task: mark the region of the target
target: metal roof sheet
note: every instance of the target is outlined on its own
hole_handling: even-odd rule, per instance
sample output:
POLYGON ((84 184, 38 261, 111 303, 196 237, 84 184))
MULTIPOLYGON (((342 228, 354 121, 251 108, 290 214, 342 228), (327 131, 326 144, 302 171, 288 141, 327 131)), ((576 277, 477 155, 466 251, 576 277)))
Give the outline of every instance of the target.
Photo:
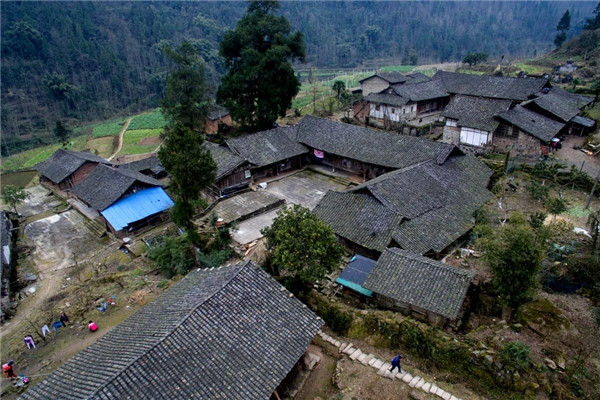
POLYGON ((355 255, 350 261, 344 269, 338 278, 354 283, 358 285, 362 285, 375 265, 376 261, 359 255, 355 255))
POLYGON ((175 204, 161 187, 155 187, 140 191, 121 200, 115 203, 101 212, 101 213, 115 230, 118 231, 124 228, 130 224, 152 215, 167 210, 175 204))

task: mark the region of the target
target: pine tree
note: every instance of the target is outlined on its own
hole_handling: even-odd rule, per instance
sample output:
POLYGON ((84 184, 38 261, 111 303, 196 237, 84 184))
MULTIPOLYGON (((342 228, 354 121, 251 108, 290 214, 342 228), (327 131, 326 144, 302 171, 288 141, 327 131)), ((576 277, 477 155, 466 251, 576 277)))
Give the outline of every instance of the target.
POLYGON ((558 32, 555 38, 554 43, 558 48, 566 41, 567 37, 567 33, 570 28, 571 16, 569 10, 566 10, 556 27, 557 32, 558 32))
POLYGON ((227 32, 219 46, 219 54, 224 58, 227 71, 217 92, 217 102, 228 109, 233 119, 241 124, 243 128, 255 131, 270 129, 278 117, 283 117, 291 105, 292 100, 299 91, 300 83, 290 63, 297 59, 303 62, 305 51, 303 35, 298 32, 292 34, 289 22, 285 18, 274 15, 280 6, 278 1, 259 0, 249 2, 247 13, 238 23, 235 29, 227 32))

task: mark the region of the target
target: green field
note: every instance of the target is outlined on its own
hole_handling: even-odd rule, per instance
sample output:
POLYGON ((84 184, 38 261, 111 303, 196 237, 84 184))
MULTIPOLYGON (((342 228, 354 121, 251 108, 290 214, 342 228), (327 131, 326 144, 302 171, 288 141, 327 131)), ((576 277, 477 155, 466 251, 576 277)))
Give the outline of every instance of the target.
MULTIPOLYGON (((0 167, 1 172, 15 171, 30 168, 34 166, 38 163, 45 160, 51 156, 55 151, 62 146, 59 144, 52 144, 23 152, 12 156, 3 158, 0 167)), ((70 139, 68 149, 78 151, 83 151, 86 147, 86 136, 79 136, 70 139)))
POLYGON ((119 155, 128 155, 148 153, 154 151, 158 146, 158 140, 152 140, 152 138, 158 139, 162 131, 162 127, 161 129, 148 129, 130 130, 128 129, 123 138, 123 145, 122 149, 119 153, 119 155), (149 143, 144 143, 145 140, 149 143))
POLYGON ((130 130, 153 129, 160 129, 164 128, 167 124, 167 122, 163 116, 162 111, 158 108, 150 112, 135 116, 130 123, 128 127, 128 131, 130 130))
POLYGON ((122 129, 124 124, 124 119, 117 119, 119 120, 114 120, 99 124, 93 127, 92 136, 95 138, 118 135, 122 129))

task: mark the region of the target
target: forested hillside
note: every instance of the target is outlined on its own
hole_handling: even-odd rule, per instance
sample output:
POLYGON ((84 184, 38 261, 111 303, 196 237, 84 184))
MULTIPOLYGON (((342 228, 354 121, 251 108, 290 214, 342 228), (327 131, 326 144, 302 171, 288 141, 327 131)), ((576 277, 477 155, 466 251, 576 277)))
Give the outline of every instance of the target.
MULTIPOLYGON (((58 120, 73 128, 81 121, 104 119, 117 115, 129 114, 156 106, 164 91, 166 63, 162 50, 165 43, 179 44, 184 37, 196 40, 209 67, 209 81, 215 89, 224 67, 217 55, 218 44, 225 31, 232 29, 246 11, 247 3, 242 1, 174 2, 1 2, 2 155, 54 140, 52 129, 58 120)), ((474 51, 486 52, 493 58, 530 58, 552 50, 557 23, 567 8, 571 11, 571 26, 568 37, 579 33, 586 17, 590 17, 596 2, 475 1, 471 2, 422 1, 418 2, 282 1, 281 12, 296 30, 303 32, 306 41, 307 65, 318 68, 374 68, 393 62, 408 64, 455 61, 474 51)))

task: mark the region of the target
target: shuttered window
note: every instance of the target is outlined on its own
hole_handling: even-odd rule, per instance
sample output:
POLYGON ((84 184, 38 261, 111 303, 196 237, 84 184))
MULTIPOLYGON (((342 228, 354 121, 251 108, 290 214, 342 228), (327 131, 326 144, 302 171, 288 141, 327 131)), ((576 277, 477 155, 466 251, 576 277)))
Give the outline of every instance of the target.
POLYGON ((460 143, 467 144, 475 146, 485 146, 488 141, 488 132, 476 129, 462 127, 460 135, 460 143))

